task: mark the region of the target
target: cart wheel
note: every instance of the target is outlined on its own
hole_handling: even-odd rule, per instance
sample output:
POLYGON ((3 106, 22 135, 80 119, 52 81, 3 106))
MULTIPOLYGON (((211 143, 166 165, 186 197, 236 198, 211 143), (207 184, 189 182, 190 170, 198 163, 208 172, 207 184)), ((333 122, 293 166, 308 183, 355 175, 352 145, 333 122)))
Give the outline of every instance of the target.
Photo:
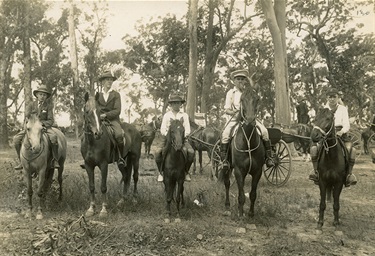
POLYGON ((356 132, 349 131, 347 134, 353 144, 353 146, 356 150, 356 160, 362 153, 362 146, 361 135, 356 132))
POLYGON ((274 185, 279 187, 285 185, 288 180, 291 174, 292 160, 291 153, 287 143, 281 140, 272 146, 275 155, 274 160, 275 165, 271 167, 267 167, 265 166, 264 170, 264 174, 268 182, 274 185))
MULTIPOLYGON (((221 143, 219 139, 214 145, 212 150, 210 159, 212 164, 212 166, 214 166, 216 167, 220 165, 221 160, 220 151, 220 145, 221 143)), ((212 173, 213 177, 219 178, 218 177, 218 171, 214 171, 219 169, 217 168, 213 168, 213 172, 215 173, 212 173)))

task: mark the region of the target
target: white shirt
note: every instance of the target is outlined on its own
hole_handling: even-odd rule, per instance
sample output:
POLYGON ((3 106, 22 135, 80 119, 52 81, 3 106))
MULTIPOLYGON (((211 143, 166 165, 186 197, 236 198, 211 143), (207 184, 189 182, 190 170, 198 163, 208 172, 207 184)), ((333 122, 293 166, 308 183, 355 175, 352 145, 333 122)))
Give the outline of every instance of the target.
POLYGON ((106 92, 103 91, 103 95, 105 102, 107 102, 109 95, 109 93, 113 90, 111 89, 106 92))
POLYGON ((188 114, 181 111, 179 111, 176 115, 171 111, 167 111, 163 117, 162 123, 160 129, 160 131, 161 135, 166 136, 168 132, 170 125, 170 120, 180 120, 182 117, 183 119, 183 124, 185 131, 185 137, 190 134, 191 130, 189 120, 188 114))
POLYGON ((243 92, 239 91, 236 87, 234 87, 227 92, 226 97, 224 108, 225 110, 229 109, 234 110, 239 110, 240 108, 240 101, 242 93, 243 92))
MULTIPOLYGON (((349 131, 350 127, 349 117, 347 108, 345 106, 338 104, 337 108, 334 115, 335 121, 335 126, 341 126, 343 127, 341 131, 344 133, 346 133, 349 131)), ((332 110, 329 105, 328 102, 324 107, 332 110)))

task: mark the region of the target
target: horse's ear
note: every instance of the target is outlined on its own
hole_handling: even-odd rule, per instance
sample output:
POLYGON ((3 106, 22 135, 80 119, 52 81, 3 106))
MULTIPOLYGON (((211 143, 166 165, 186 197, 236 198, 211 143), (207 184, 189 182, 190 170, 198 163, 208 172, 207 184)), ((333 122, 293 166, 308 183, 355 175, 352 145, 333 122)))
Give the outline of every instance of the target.
POLYGON ((95 97, 96 102, 97 101, 99 97, 99 92, 96 92, 95 97))
POLYGON ((85 102, 87 102, 89 98, 89 93, 87 92, 86 91, 84 96, 85 102))

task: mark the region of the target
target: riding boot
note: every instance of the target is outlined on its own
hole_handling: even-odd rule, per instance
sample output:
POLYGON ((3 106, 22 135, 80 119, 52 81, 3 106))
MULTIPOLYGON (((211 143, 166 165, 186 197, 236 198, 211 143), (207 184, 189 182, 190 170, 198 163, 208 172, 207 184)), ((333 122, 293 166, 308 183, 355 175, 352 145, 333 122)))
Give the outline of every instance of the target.
POLYGON ((319 174, 317 170, 318 165, 318 161, 317 157, 311 155, 311 159, 313 166, 313 170, 310 171, 309 175, 309 179, 315 182, 316 183, 318 183, 319 179, 319 174))
POLYGON ((229 162, 227 157, 228 155, 228 151, 229 143, 221 143, 220 150, 221 148, 220 153, 221 160, 222 168, 222 169, 226 169, 229 168, 229 162))
POLYGON ((118 143, 117 147, 118 151, 118 156, 119 154, 117 164, 119 168, 122 167, 120 168, 125 168, 126 166, 126 162, 124 158, 123 157, 124 144, 122 143, 118 143))
POLYGON ((271 146, 271 142, 268 140, 264 140, 264 144, 266 151, 266 165, 267 167, 271 167, 275 165, 273 159, 272 151, 271 146))
POLYGON ((56 144, 53 144, 52 147, 53 160, 53 165, 55 169, 61 168, 60 167, 58 160, 58 146, 60 145, 56 144))
POLYGON ((352 174, 353 167, 355 163, 355 160, 353 159, 349 159, 348 172, 348 174, 346 180, 345 187, 349 187, 351 185, 355 185, 357 184, 357 180, 354 174, 352 174))
POLYGON ((23 169, 23 167, 20 161, 20 156, 21 144, 15 144, 15 146, 14 144, 15 148, 18 158, 19 163, 14 168, 15 170, 19 170, 23 169))

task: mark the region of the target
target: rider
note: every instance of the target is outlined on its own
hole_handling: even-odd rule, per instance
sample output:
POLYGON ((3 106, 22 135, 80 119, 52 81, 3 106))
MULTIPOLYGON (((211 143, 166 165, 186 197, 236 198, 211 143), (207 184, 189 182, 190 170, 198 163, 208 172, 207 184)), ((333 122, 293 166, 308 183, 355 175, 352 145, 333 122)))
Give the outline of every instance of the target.
MULTIPOLYGON (((185 136, 184 147, 187 151, 188 159, 193 159, 195 154, 193 148, 188 142, 187 137, 191 133, 189 118, 188 114, 180 110, 181 107, 185 101, 181 96, 176 93, 172 93, 169 98, 168 102, 171 110, 165 113, 163 117, 160 129, 161 139, 161 146, 155 154, 155 161, 157 165, 159 172, 158 178, 158 182, 163 182, 163 174, 161 168, 162 163, 163 159, 163 152, 166 142, 166 136, 168 132, 170 124, 170 119, 174 120, 183 118, 183 124, 185 131, 185 136)), ((191 176, 190 178, 189 170, 186 171, 185 181, 191 181, 191 176)))
MULTIPOLYGON (((354 174, 352 174, 353 167, 355 163, 356 149, 352 147, 352 143, 348 137, 347 132, 349 131, 350 127, 349 117, 347 108, 339 103, 340 98, 338 90, 334 88, 330 88, 326 94, 328 98, 328 102, 324 107, 329 109, 334 112, 334 116, 336 131, 336 135, 340 137, 344 143, 349 153, 349 160, 348 173, 345 186, 355 185, 358 182, 354 174)), ((319 179, 319 175, 317 170, 318 164, 318 153, 321 145, 319 144, 313 143, 310 148, 311 160, 312 160, 313 168, 309 175, 309 179, 317 183, 319 179)))
MULTIPOLYGON (((41 85, 40 87, 33 91, 33 95, 37 98, 37 101, 33 101, 31 105, 26 109, 25 114, 26 118, 30 116, 31 114, 36 113, 43 125, 43 129, 47 135, 52 145, 53 163, 54 168, 59 168, 60 166, 58 162, 58 141, 56 133, 53 131, 52 126, 54 122, 53 105, 51 99, 51 93, 49 89, 45 85, 41 85)), ((13 140, 17 155, 20 161, 20 151, 23 139, 26 133, 26 130, 22 130, 14 136, 13 140)), ((14 169, 19 170, 23 168, 20 162, 14 169)))
MULTIPOLYGON (((234 86, 234 87, 227 92, 226 97, 224 109, 227 116, 227 122, 221 136, 221 159, 223 168, 229 168, 229 163, 227 159, 227 153, 229 145, 232 128, 238 123, 239 119, 240 99, 244 88, 247 83, 251 85, 248 70, 237 70, 232 72, 231 76, 234 86)), ((266 151, 266 163, 267 167, 273 166, 271 145, 267 128, 257 119, 256 121, 256 125, 260 131, 264 144, 266 151)))
POLYGON ((98 79, 102 84, 103 91, 99 92, 99 96, 97 100, 101 120, 109 120, 110 124, 113 129, 115 141, 116 141, 119 152, 119 156, 118 165, 125 165, 125 161, 122 158, 125 143, 124 138, 124 133, 120 123, 121 105, 121 97, 119 93, 112 88, 113 82, 118 79, 109 71, 105 71, 98 79))
POLYGON ((297 116, 297 122, 301 124, 308 124, 309 122, 309 117, 308 113, 309 111, 306 103, 306 99, 304 98, 302 98, 298 100, 298 105, 296 106, 297 116))

